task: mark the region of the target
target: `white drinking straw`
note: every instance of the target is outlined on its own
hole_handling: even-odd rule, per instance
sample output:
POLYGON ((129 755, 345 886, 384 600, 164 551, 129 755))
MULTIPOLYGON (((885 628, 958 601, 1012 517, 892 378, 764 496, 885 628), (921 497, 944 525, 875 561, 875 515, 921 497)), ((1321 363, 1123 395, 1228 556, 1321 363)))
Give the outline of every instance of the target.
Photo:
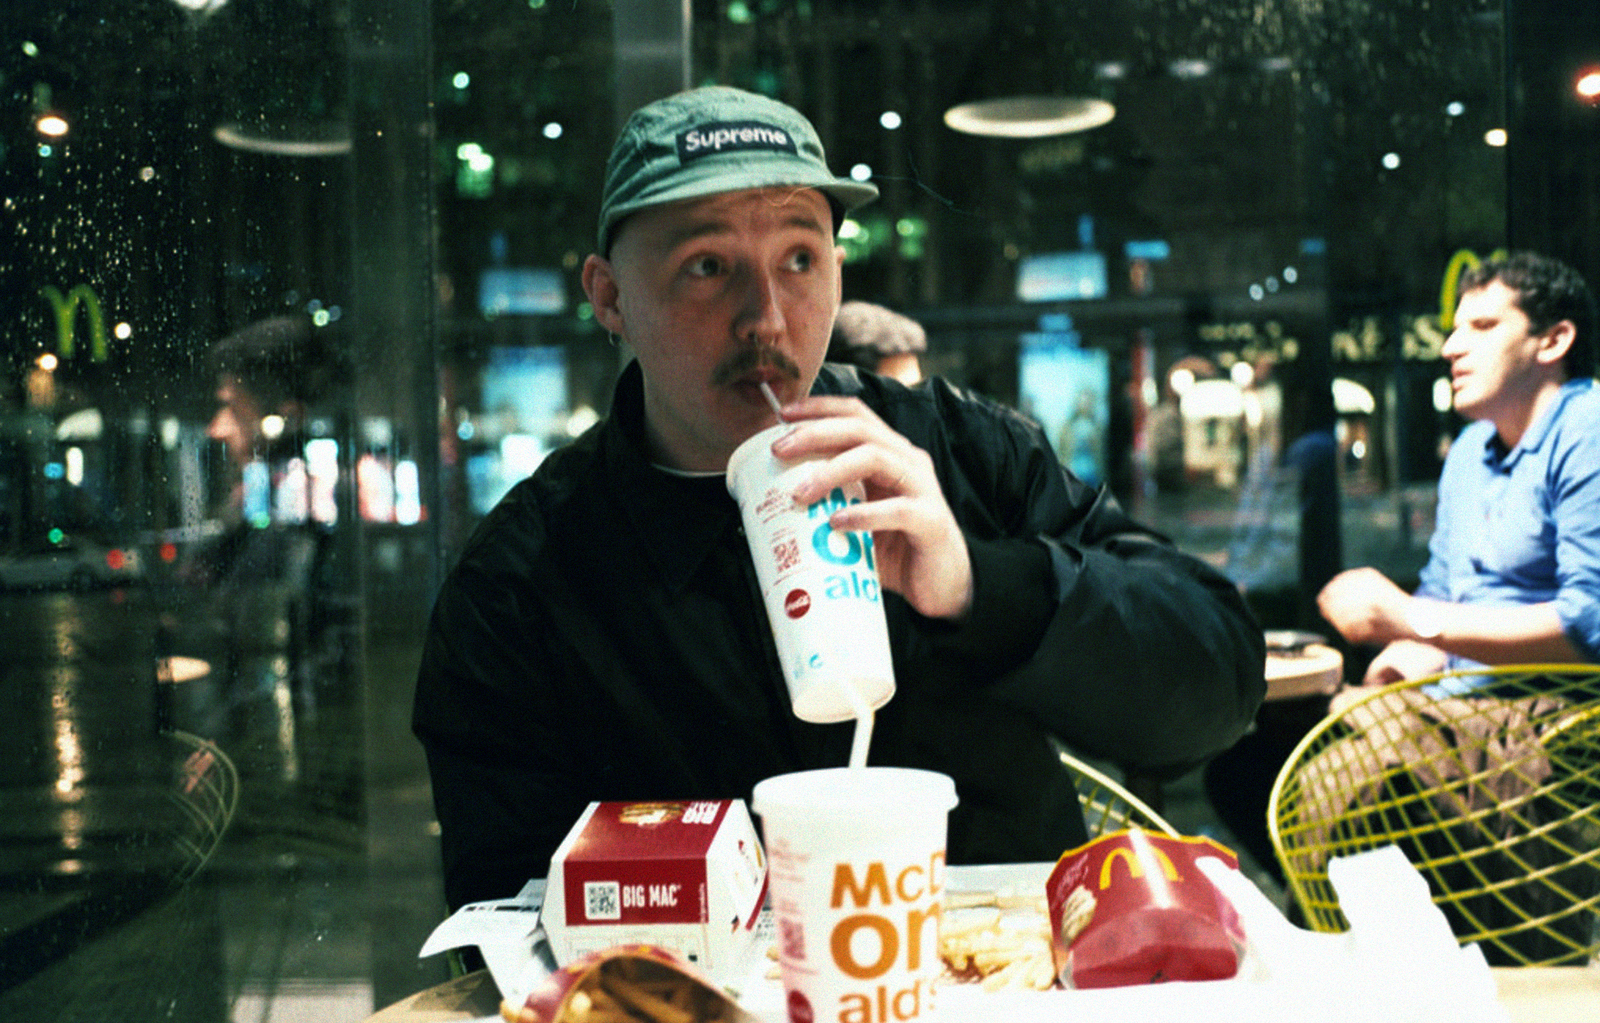
POLYGON ((762 381, 759 385, 760 389, 766 398, 774 413, 779 424, 784 424, 786 421, 781 410, 781 404, 769 385, 766 381, 762 381))
POLYGON ((854 684, 844 680, 841 685, 856 717, 856 724, 852 742, 849 763, 851 770, 865 767, 874 723, 874 712, 854 684))

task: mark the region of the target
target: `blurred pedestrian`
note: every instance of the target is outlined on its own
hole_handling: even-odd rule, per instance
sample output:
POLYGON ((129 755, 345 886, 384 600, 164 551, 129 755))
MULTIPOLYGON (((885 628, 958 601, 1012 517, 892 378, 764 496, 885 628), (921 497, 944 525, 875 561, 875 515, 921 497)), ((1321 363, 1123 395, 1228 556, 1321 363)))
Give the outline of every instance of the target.
POLYGON ((913 319, 877 304, 854 300, 840 303, 825 361, 851 365, 899 380, 909 386, 922 380, 920 357, 927 349, 925 328, 913 319))

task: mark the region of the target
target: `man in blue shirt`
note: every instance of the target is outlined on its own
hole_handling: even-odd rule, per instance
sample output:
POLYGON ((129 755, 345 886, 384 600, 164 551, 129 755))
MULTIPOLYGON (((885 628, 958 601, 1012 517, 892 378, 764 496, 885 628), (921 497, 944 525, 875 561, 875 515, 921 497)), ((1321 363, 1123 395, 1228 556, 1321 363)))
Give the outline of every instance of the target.
POLYGON ((1447 456, 1439 485, 1437 524, 1416 594, 1410 596, 1376 570, 1363 567, 1338 574, 1318 595, 1324 617, 1352 643, 1384 645, 1365 673, 1364 684, 1379 685, 1477 664, 1600 662, 1600 388, 1595 387, 1595 305, 1590 291, 1576 271, 1556 260, 1530 252, 1482 263, 1463 276, 1454 327, 1440 353, 1450 362, 1454 407, 1473 421, 1459 436, 1447 456))
MULTIPOLYGON (((1413 836, 1395 838, 1415 858, 1448 847, 1463 861, 1431 868, 1432 884, 1459 893, 1441 906, 1458 935, 1489 933, 1479 945, 1492 964, 1579 961, 1587 956, 1591 920, 1569 907, 1600 892, 1600 871, 1564 853, 1592 842, 1579 825, 1561 822, 1559 805, 1538 795, 1568 785, 1553 762, 1535 755, 1560 708, 1539 697, 1481 699, 1493 676, 1472 673, 1480 665, 1600 662, 1600 389, 1595 382, 1595 306, 1579 274, 1548 256, 1520 253, 1484 263, 1463 276, 1453 329, 1444 346, 1456 409, 1472 421, 1453 443, 1441 474, 1436 529, 1415 596, 1369 567, 1335 575, 1317 597, 1321 613, 1351 643, 1383 644, 1362 682, 1377 687, 1450 669, 1467 669, 1437 685, 1387 690, 1344 711, 1356 734, 1331 745, 1302 770, 1305 778, 1358 782, 1356 802, 1417 829, 1413 836), (1488 878, 1494 890, 1464 896, 1488 878), (1435 791, 1427 800, 1403 792, 1435 791)), ((1337 713, 1351 697, 1372 694, 1357 689, 1333 701, 1337 713)))

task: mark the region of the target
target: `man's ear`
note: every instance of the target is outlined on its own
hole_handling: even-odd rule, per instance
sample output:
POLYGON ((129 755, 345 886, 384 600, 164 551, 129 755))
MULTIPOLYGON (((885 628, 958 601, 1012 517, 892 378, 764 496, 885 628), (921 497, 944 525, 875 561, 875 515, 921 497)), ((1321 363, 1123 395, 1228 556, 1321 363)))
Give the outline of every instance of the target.
POLYGON ((620 307, 620 292, 611 263, 598 255, 592 254, 587 257, 582 270, 582 284, 591 304, 597 322, 612 334, 626 336, 623 317, 620 307))
POLYGON ((1576 337, 1576 326, 1571 320, 1561 320, 1542 334, 1536 356, 1537 361, 1545 365, 1554 365, 1564 360, 1576 337))

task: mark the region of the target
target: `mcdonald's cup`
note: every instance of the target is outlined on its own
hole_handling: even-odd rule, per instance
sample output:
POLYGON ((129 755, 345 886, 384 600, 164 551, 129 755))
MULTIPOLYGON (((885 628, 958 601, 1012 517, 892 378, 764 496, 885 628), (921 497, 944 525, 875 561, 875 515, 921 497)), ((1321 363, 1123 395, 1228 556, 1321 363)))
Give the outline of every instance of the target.
POLYGON ((822 723, 846 720, 857 715, 859 706, 875 711, 892 697, 895 687, 886 620, 870 532, 834 530, 828 522, 833 510, 863 500, 862 487, 838 488, 810 506, 796 505, 791 496, 805 463, 778 460, 770 446, 788 426, 779 425, 760 432, 737 448, 728 463, 727 486, 741 508, 742 519, 795 714, 803 720, 822 723), (847 686, 860 697, 853 700, 847 686))
POLYGON ((926 1020, 935 1012, 935 983, 943 969, 939 941, 948 811, 956 804, 955 784, 943 774, 903 768, 862 767, 827 769, 782 775, 762 781, 753 790, 752 807, 763 819, 771 900, 788 1020, 793 1023, 842 1020, 863 1023, 926 1020))

